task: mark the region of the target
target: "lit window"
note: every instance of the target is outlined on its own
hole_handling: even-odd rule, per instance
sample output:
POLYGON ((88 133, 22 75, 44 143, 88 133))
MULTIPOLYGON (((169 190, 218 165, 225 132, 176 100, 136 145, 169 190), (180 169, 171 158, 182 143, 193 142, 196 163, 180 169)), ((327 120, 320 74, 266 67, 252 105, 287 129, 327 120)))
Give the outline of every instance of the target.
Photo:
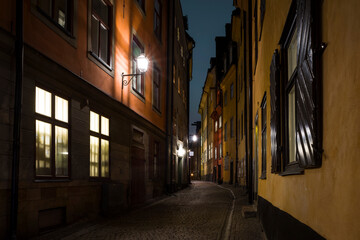
POLYGON ((36 104, 35 111, 37 115, 35 120, 36 128, 36 157, 35 162, 36 176, 43 177, 66 177, 69 175, 68 168, 69 162, 68 141, 68 101, 40 88, 36 87, 36 93, 35 100, 36 104))
POLYGON ((90 177, 97 177, 108 178, 109 176, 109 119, 94 112, 90 110, 90 170, 90 177))

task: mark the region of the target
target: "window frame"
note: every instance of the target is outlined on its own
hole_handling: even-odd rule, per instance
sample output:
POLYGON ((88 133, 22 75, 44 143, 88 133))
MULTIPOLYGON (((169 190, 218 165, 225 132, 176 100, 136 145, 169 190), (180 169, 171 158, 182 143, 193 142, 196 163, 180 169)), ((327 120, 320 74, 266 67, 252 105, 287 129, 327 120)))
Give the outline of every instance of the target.
POLYGON ((266 92, 265 92, 262 100, 261 107, 261 152, 262 150, 261 157, 262 161, 261 168, 261 175, 260 179, 266 179, 266 175, 267 169, 266 165, 267 163, 267 119, 267 99, 266 92))
POLYGON ((136 1, 137 5, 141 11, 144 16, 146 15, 146 10, 145 12, 146 6, 146 0, 136 0, 135 3, 136 1))
MULTIPOLYGON (((281 46, 281 54, 284 64, 282 64, 281 73, 281 79, 282 77, 281 86, 282 92, 281 97, 283 104, 283 108, 281 112, 281 118, 283 122, 283 142, 284 146, 283 163, 283 170, 281 175, 286 175, 303 174, 304 169, 300 167, 299 163, 296 158, 297 151, 296 142, 296 137, 294 138, 295 144, 295 161, 290 162, 289 155, 289 118, 289 105, 288 98, 289 94, 293 87, 295 88, 295 102, 297 98, 296 90, 296 86, 298 66, 298 62, 290 78, 288 76, 288 49, 290 45, 292 38, 296 32, 294 31, 300 31, 297 27, 297 17, 296 8, 290 10, 289 15, 290 19, 286 20, 290 22, 285 26, 284 33, 286 33, 286 37, 284 42, 281 46)), ((296 136, 296 126, 297 121, 296 112, 296 102, 295 104, 295 131, 294 135, 296 136)), ((297 58, 299 53, 299 46, 297 52, 297 58)))
POLYGON ((67 8, 68 8, 69 13, 67 19, 68 22, 70 19, 70 29, 66 29, 64 28, 38 6, 38 1, 40 0, 31 0, 31 12, 38 18, 47 26, 71 45, 76 48, 77 46, 77 23, 78 1, 76 0, 67 0, 69 5, 67 8))
MULTIPOLYGON (((87 32, 88 45, 87 49, 88 49, 87 55, 89 59, 95 63, 99 67, 108 74, 114 78, 114 25, 115 27, 114 21, 115 15, 114 8, 115 10, 114 4, 114 0, 101 0, 107 5, 109 9, 109 13, 108 20, 109 23, 107 27, 109 27, 108 32, 108 58, 109 62, 108 63, 103 60, 96 54, 92 48, 92 23, 93 15, 92 0, 88 0, 88 34, 87 32)), ((98 52, 100 48, 100 44, 98 42, 98 52)), ((99 28, 101 23, 99 20, 99 28)), ((100 39, 100 31, 98 35, 100 39)))
POLYGON ((155 0, 154 3, 154 33, 157 38, 161 43, 162 40, 162 4, 160 0, 155 0), (159 4, 159 13, 156 8, 156 3, 158 2, 159 4))
POLYGON ((34 155, 34 177, 35 181, 38 180, 55 180, 59 181, 63 180, 66 181, 71 178, 71 140, 70 142, 71 136, 71 120, 70 116, 71 112, 71 102, 69 97, 57 93, 57 92, 42 86, 39 84, 35 84, 35 91, 34 98, 35 102, 34 107, 34 150, 35 148, 34 155), (36 155, 37 151, 36 144, 36 122, 37 120, 51 125, 51 142, 50 167, 51 175, 37 175, 36 170, 36 155), (67 165, 68 175, 66 176, 56 176, 55 147, 55 127, 57 126, 68 130, 68 167, 67 165), (51 94, 51 115, 50 117, 37 112, 36 111, 36 87, 51 94), (63 121, 55 119, 55 98, 56 96, 68 101, 68 119, 67 123, 63 121))
MULTIPOLYGON (((91 136, 95 137, 99 139, 98 164, 98 168, 99 176, 90 176, 90 158, 89 159, 89 179, 92 180, 110 180, 111 178, 111 140, 110 133, 111 133, 110 129, 111 123, 110 125, 111 120, 108 116, 101 113, 102 112, 91 110, 90 108, 89 113, 89 142, 91 136), (109 154, 108 157, 109 161, 108 162, 109 170, 108 177, 103 177, 101 173, 101 140, 105 140, 108 141, 109 147, 109 151, 108 149, 109 154), (90 117, 91 111, 99 116, 99 132, 92 131, 90 128, 90 117), (102 120, 101 119, 102 117, 107 118, 109 122, 109 136, 107 136, 101 133, 102 120)), ((90 155, 89 153, 89 157, 92 157, 90 155)), ((89 152, 90 154, 90 150, 89 148, 89 152)))
MULTIPOLYGON (((145 100, 145 73, 141 73, 141 75, 134 76, 134 77, 131 84, 131 89, 132 93, 138 97, 143 101, 145 100), (141 90, 140 92, 137 88, 138 79, 140 79, 141 83, 141 90)), ((131 50, 131 74, 140 74, 140 72, 136 66, 136 72, 133 71, 134 65, 135 63, 136 65, 136 60, 137 56, 134 55, 134 50, 133 52, 134 46, 135 43, 140 50, 140 53, 145 53, 145 50, 144 45, 135 34, 132 35, 131 50)))
POLYGON ((161 93, 160 95, 161 89, 161 72, 159 68, 158 68, 156 64, 154 64, 153 67, 153 73, 152 90, 152 105, 153 109, 159 113, 161 113, 161 93), (158 106, 154 105, 155 103, 155 97, 157 97, 158 101, 158 106), (155 95, 155 91, 154 91, 157 86, 157 90, 158 88, 157 96, 155 95), (158 78, 158 83, 156 83, 156 78, 155 80, 156 73, 158 78))

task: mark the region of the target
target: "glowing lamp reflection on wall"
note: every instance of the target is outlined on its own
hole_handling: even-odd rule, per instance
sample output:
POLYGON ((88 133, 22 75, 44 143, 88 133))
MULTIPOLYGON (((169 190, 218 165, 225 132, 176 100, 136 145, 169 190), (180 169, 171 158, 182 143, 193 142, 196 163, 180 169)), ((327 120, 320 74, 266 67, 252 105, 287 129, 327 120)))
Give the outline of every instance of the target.
POLYGON ((149 63, 149 61, 143 53, 136 58, 137 68, 140 72, 141 73, 126 74, 122 73, 122 89, 123 87, 123 86, 127 86, 135 76, 137 76, 141 75, 147 71, 149 63), (128 79, 124 79, 124 77, 131 77, 128 79))

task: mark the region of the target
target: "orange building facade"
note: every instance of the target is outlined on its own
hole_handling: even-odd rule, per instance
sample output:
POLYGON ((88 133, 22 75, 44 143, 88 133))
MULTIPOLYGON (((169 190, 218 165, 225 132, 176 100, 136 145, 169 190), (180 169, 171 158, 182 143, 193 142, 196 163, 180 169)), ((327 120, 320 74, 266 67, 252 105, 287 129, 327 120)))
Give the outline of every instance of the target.
POLYGON ((45 1, 31 0, 23 2, 23 28, 24 44, 20 138, 18 199, 11 194, 12 184, 13 143, 14 111, 14 97, 17 68, 15 62, 20 57, 16 53, 16 26, 21 24, 16 13, 16 1, 5 0, 0 3, 0 58, 1 108, 2 116, 0 120, 1 133, 0 194, 0 238, 5 238, 15 226, 9 226, 12 216, 11 205, 17 199, 17 232, 19 237, 29 237, 59 226, 72 223, 84 218, 92 218, 100 214, 110 215, 142 203, 163 193, 166 185, 167 166, 166 116, 167 112, 166 99, 168 72, 168 1, 158 0, 89 0, 45 1), (138 73, 136 57, 143 53, 149 60, 149 67, 146 73, 134 77, 121 75, 138 73))

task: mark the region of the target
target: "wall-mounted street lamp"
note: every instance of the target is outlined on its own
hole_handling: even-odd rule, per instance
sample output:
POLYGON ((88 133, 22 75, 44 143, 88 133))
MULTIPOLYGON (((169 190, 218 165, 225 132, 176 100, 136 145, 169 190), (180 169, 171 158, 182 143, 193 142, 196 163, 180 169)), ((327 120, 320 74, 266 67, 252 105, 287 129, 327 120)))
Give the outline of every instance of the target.
POLYGON ((192 141, 195 142, 197 142, 198 138, 197 135, 193 135, 192 137, 192 141))
POLYGON ((140 72, 141 73, 126 74, 122 73, 122 89, 123 87, 123 86, 127 86, 135 76, 138 76, 143 74, 147 71, 149 63, 148 57, 147 59, 143 53, 136 58, 137 68, 140 72), (124 79, 124 77, 131 77, 128 79, 124 79))
POLYGON ((177 153, 178 157, 184 157, 186 152, 182 145, 180 145, 179 150, 178 148, 177 153))

